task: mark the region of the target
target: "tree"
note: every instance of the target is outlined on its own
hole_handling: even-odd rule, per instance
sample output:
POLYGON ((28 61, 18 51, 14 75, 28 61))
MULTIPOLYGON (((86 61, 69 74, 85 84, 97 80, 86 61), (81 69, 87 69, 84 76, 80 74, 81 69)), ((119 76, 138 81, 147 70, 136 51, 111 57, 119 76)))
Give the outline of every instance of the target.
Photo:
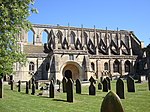
POLYGON ((26 56, 20 50, 19 35, 20 35, 22 30, 26 30, 27 31, 31 28, 31 24, 27 19, 30 15, 31 13, 36 12, 36 9, 33 8, 34 0, 4 0, 0 1, 0 78, 2 78, 4 74, 5 75, 10 75, 13 71, 13 64, 17 62, 24 64, 26 61, 26 56))

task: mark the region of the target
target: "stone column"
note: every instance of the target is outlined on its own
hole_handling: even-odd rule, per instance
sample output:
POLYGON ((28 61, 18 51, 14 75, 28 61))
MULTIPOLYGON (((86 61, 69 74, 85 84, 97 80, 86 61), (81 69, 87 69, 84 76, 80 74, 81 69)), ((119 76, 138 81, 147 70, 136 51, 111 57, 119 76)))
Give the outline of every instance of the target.
POLYGON ((120 37, 119 40, 120 38, 120 43, 119 47, 120 55, 122 55, 122 50, 121 43, 121 39, 122 35, 120 33, 120 37))
POLYGON ((101 60, 96 60, 97 69, 98 79, 102 76, 102 72, 101 74, 102 70, 102 64, 101 60))
POLYGON ((130 73, 133 73, 131 74, 135 73, 135 60, 132 60, 130 66, 130 73))
MULTIPOLYGON (((107 35, 107 45, 108 51, 108 55, 111 55, 110 44, 111 37, 108 37, 107 35)), ((112 36, 112 34, 109 35, 112 36)))
POLYGON ((95 25, 94 27, 94 43, 96 50, 96 55, 98 55, 98 40, 97 37, 98 39, 96 32, 95 25))
POLYGON ((113 75, 113 60, 111 58, 109 61, 109 66, 111 75, 113 75))
POLYGON ((131 36, 129 36, 129 43, 130 55, 132 56, 133 55, 132 48, 131 40, 131 36))
POLYGON ((120 72, 122 77, 125 73, 125 71, 124 60, 121 60, 120 64, 121 63, 120 69, 121 71, 120 72))

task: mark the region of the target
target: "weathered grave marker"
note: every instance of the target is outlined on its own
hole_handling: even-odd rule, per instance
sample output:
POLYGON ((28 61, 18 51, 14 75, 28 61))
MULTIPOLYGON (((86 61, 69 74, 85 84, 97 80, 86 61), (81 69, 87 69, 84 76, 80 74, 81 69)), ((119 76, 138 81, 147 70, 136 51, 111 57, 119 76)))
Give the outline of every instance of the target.
POLYGON ((32 84, 35 84, 35 78, 33 77, 30 79, 32 80, 32 84))
POLYGON ((121 99, 125 99, 124 94, 124 83, 122 79, 120 78, 119 77, 116 83, 116 93, 119 97, 121 99))
POLYGON ((100 78, 100 82, 102 83, 103 79, 102 75, 100 78))
POLYGON ((3 98, 3 80, 4 79, 0 78, 0 98, 3 98))
POLYGON ((32 87, 32 93, 30 94, 34 95, 35 93, 35 86, 33 82, 32 87))
POLYGON ((13 80, 10 80, 11 91, 12 89, 13 91, 13 80))
POLYGON ((31 80, 29 80, 28 86, 29 84, 29 89, 31 89, 31 80))
POLYGON ((102 103, 101 107, 100 112, 124 112, 124 110, 120 99, 117 94, 116 94, 111 91, 105 96, 105 97, 102 103))
POLYGON ((148 78, 148 86, 150 92, 150 75, 148 78))
POLYGON ((26 81, 26 94, 30 93, 29 92, 29 83, 30 82, 26 81))
POLYGON ((127 78, 127 88, 128 92, 135 92, 135 90, 134 79, 130 76, 128 77, 127 78))
POLYGON ((102 83, 100 81, 98 84, 98 90, 102 90, 102 83))
POLYGON ((104 78, 102 83, 103 85, 103 92, 108 92, 108 82, 106 78, 104 78))
POLYGON ((67 79, 65 76, 62 81, 62 83, 63 93, 67 92, 66 91, 66 87, 67 79))
POLYGON ((18 92, 22 91, 21 90, 21 81, 19 79, 18 84, 18 92))
POLYGON ((49 96, 50 98, 54 98, 54 87, 52 79, 50 82, 49 92, 49 96))
POLYGON ((79 79, 77 79, 76 82, 76 93, 81 94, 81 83, 79 79))
POLYGON ((67 102, 73 102, 73 83, 71 78, 69 78, 66 84, 66 88, 67 92, 66 90, 67 94, 67 102))
POLYGON ((61 81, 57 79, 57 84, 59 85, 59 89, 58 87, 57 91, 60 92, 60 89, 61 81))
POLYGON ((38 81, 35 82, 36 89, 38 89, 38 81))
POLYGON ((89 95, 96 95, 96 89, 94 85, 94 83, 96 83, 95 79, 91 76, 89 80, 90 82, 89 91, 89 95))
POLYGON ((108 89, 111 90, 111 82, 109 77, 106 77, 106 79, 108 82, 108 89))

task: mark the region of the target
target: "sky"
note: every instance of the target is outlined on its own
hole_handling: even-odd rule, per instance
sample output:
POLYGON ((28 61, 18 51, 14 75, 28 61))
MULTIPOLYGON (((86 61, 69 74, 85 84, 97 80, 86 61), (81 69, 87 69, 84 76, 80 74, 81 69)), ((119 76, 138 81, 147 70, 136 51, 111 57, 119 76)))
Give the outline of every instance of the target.
POLYGON ((94 28, 94 24, 97 29, 104 29, 105 31, 106 27, 110 30, 117 30, 117 28, 120 30, 124 30, 133 31, 134 33, 140 41, 144 41, 144 45, 147 46, 150 42, 150 0, 35 0, 34 8, 38 8, 37 9, 39 13, 37 14, 33 14, 28 18, 31 23, 36 24, 41 24, 56 25, 58 24, 64 26, 68 26, 68 22, 70 26, 79 27, 82 25, 87 28, 94 28))

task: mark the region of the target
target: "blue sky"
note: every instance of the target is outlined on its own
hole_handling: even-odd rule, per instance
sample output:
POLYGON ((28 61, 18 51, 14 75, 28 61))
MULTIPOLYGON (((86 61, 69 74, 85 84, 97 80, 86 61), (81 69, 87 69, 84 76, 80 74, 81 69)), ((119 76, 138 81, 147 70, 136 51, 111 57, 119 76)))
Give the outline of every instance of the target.
POLYGON ((145 46, 149 44, 150 44, 150 0, 35 0, 35 2, 34 7, 38 9, 39 13, 37 14, 32 14, 29 18, 29 19, 31 23, 39 24, 43 24, 58 25, 56 24, 67 26, 69 22, 70 26, 81 27, 81 24, 83 24, 83 27, 92 28, 94 27, 94 25, 99 29, 106 29, 106 27, 111 30, 117 30, 117 26, 120 30, 127 30, 134 31, 135 35, 139 38, 140 41, 144 41, 145 46))

